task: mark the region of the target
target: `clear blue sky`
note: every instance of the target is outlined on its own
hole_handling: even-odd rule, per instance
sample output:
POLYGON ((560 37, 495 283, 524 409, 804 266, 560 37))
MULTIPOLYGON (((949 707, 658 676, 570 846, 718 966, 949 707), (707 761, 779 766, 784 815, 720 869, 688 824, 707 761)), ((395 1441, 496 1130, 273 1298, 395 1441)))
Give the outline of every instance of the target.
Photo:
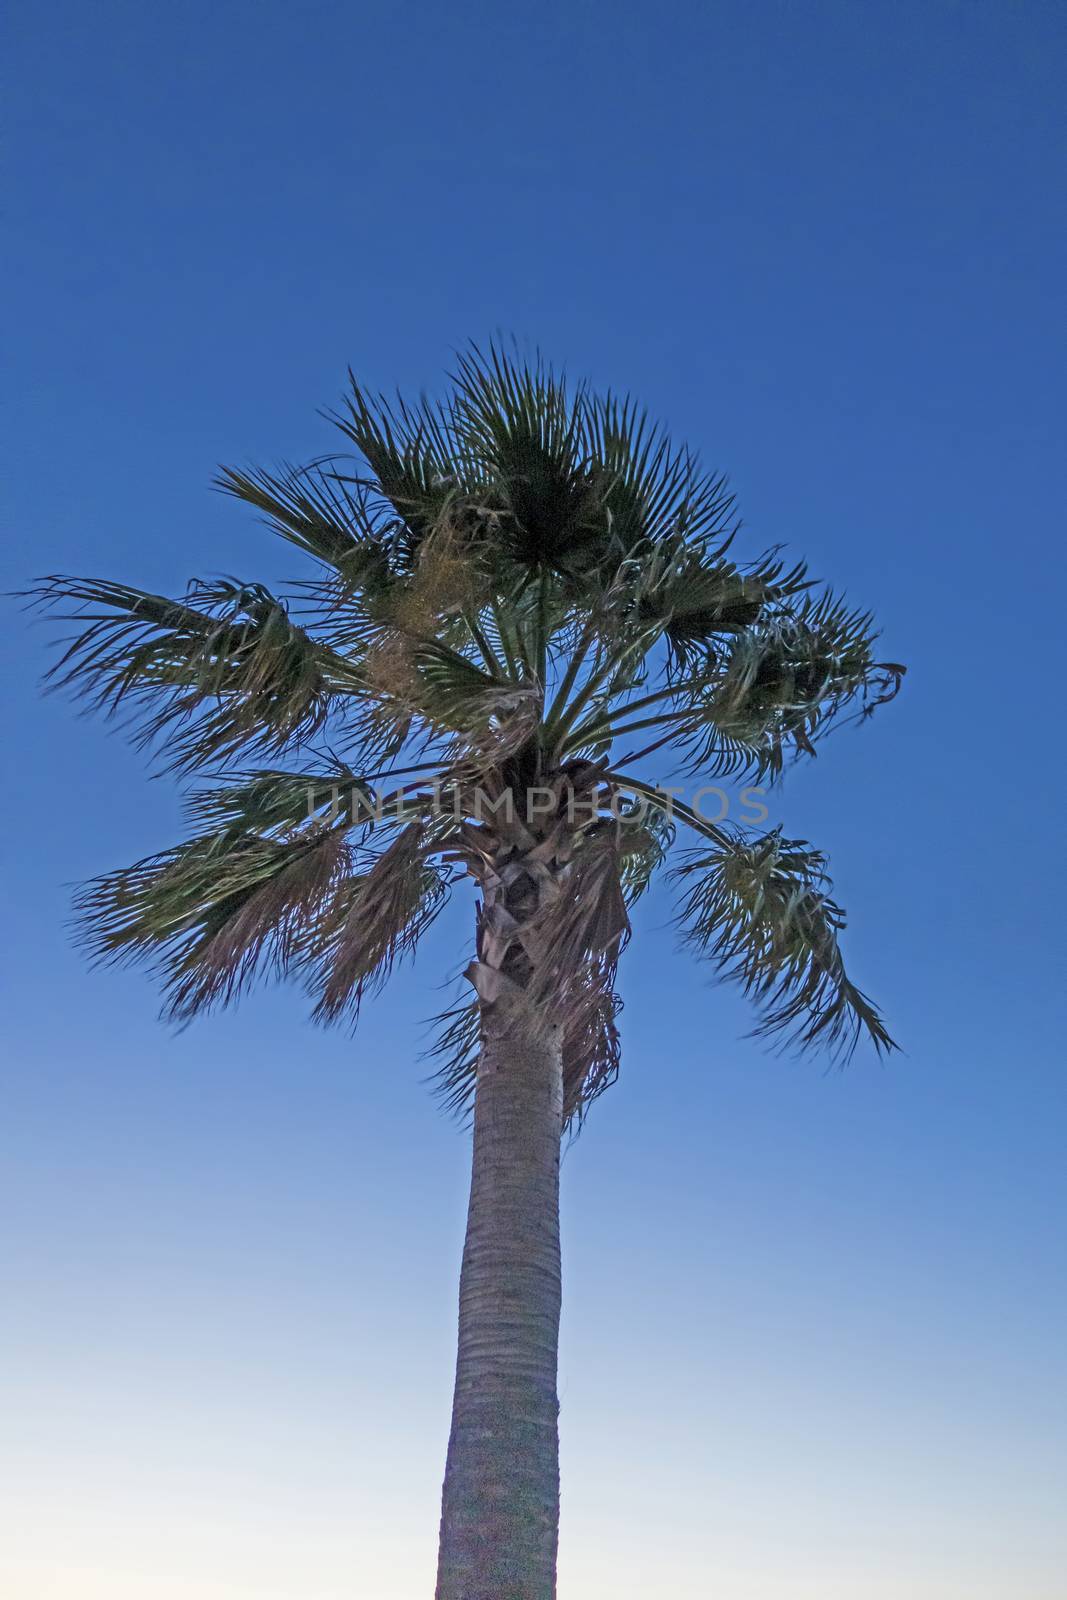
MULTIPOLYGON (((880 615, 888 654, 911 668, 902 698, 792 777, 773 814, 826 849, 851 919, 849 955, 907 1049, 886 1067, 861 1057, 841 1076, 745 1042, 746 1008, 673 951, 665 900, 648 903, 624 966, 625 1069, 565 1162, 562 1600, 1052 1600, 1063 1592, 1065 1500, 1063 914, 1064 251, 1066 13, 1053 3, 946 3, 413 5, 24 3, 9 28, 9 469, 3 587, 58 569, 174 589, 193 573, 275 577, 298 566, 251 518, 206 489, 216 462, 300 458, 330 447, 316 408, 337 399, 348 362, 371 384, 433 385, 459 342, 511 330, 597 382, 631 388, 733 480, 755 550, 781 540, 880 615)), ((410 1600, 430 1594, 449 1398, 468 1146, 426 1093, 418 1052, 470 912, 459 907, 351 1038, 312 1031, 295 993, 272 992, 175 1037, 141 974, 86 974, 64 931, 68 883, 172 841, 178 800, 114 735, 35 695, 46 637, 10 611, 2 639, 8 711, 3 1126, 2 1483, 13 1509, 0 1586, 32 1600, 410 1600)))

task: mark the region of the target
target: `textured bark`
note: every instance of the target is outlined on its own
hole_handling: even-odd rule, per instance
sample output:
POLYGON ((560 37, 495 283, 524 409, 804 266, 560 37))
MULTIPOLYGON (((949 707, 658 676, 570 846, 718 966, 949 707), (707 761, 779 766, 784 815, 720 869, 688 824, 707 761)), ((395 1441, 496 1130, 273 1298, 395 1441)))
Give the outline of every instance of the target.
POLYGON ((457 831, 456 852, 480 888, 475 959, 466 971, 480 1002, 482 1049, 475 1090, 472 1182, 460 1288, 459 1345, 452 1425, 444 1482, 437 1600, 554 1600, 559 1518, 557 1359, 560 1309, 559 1167, 568 1067, 577 1066, 574 1094, 614 1068, 612 965, 628 926, 617 878, 617 859, 597 844, 575 860, 576 831, 565 800, 573 792, 588 800, 601 781, 601 769, 585 763, 538 786, 554 802, 537 816, 494 813, 491 824, 464 823, 457 831))
POLYGON ((554 1597, 559 1503, 557 1362, 560 1308, 559 1183, 562 1095, 560 1028, 534 1016, 522 998, 506 997, 483 1011, 483 1046, 475 1097, 472 1183, 460 1287, 459 1342, 453 1415, 444 1484, 437 1600, 550 1600, 554 1597))

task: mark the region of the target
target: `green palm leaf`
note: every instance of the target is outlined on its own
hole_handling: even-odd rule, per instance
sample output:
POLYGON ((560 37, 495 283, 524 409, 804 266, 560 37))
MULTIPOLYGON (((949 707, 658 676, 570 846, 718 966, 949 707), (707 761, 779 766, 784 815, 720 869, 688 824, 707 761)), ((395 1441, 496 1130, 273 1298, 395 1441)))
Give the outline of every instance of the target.
POLYGON ((184 770, 225 758, 251 746, 276 751, 309 738, 323 727, 334 703, 364 687, 354 666, 291 621, 287 608, 261 585, 226 580, 191 585, 186 600, 174 600, 103 580, 49 577, 31 591, 32 600, 54 611, 71 600, 77 609, 60 615, 80 625, 48 676, 51 686, 68 690, 107 717, 124 717, 134 728, 136 743, 147 746, 166 737, 166 765, 184 770))
POLYGON ((683 890, 678 919, 685 943, 699 955, 711 959, 724 976, 738 981, 764 1012, 756 1033, 763 1035, 779 1034, 800 1047, 824 1045, 839 1057, 848 1058, 864 1035, 879 1053, 896 1048, 875 1006, 848 977, 838 940, 846 915, 831 897, 824 856, 804 843, 785 840, 778 829, 756 839, 728 838, 712 853, 695 852, 673 869, 671 875, 683 890))

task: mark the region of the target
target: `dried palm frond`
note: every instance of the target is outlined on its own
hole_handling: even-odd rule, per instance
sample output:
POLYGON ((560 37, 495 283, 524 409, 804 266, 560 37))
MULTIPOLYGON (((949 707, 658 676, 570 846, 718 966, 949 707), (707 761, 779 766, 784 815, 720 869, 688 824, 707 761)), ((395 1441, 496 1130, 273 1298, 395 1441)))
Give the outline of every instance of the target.
POLYGON ((527 992, 532 1003, 550 1003, 566 994, 575 974, 591 961, 602 963, 610 979, 631 932, 621 878, 617 828, 610 823, 597 831, 580 847, 569 866, 560 873, 557 895, 519 936, 531 960, 534 976, 527 992))
POLYGON ((592 1102, 617 1079, 621 1058, 621 1043, 616 1021, 622 1002, 614 990, 615 961, 600 959, 585 963, 574 976, 569 986, 562 1012, 564 1028, 562 1047, 563 1073, 564 1124, 575 1129, 580 1126, 592 1102))
MULTIPOLYGON (((562 1053, 564 1126, 576 1132, 593 1100, 614 1082, 619 1070, 621 1046, 616 1020, 622 1003, 612 987, 613 975, 598 962, 584 963, 573 976, 566 994, 552 1013, 563 1023, 562 1053)), ((481 1044, 481 1008, 477 999, 446 1009, 436 1018, 437 1035, 428 1055, 438 1063, 431 1077, 434 1087, 448 1111, 459 1116, 468 1115, 473 1102, 481 1044)))
POLYGON ((433 1043, 425 1053, 436 1064, 430 1078, 434 1091, 448 1112, 465 1120, 472 1109, 481 1045, 481 1007, 476 997, 444 1009, 432 1022, 436 1030, 433 1043))
POLYGON ((341 830, 319 828, 309 835, 290 842, 253 836, 206 835, 119 871, 96 878, 78 892, 75 907, 83 943, 95 959, 106 962, 147 958, 162 979, 168 1017, 184 1021, 214 1005, 232 1002, 262 971, 287 974, 304 955, 352 865, 350 848, 341 830))
POLYGON ((285 977, 304 960, 320 934, 321 925, 333 915, 352 870, 352 852, 340 829, 324 829, 241 901, 219 903, 196 936, 184 944, 167 980, 168 1016, 185 1021, 215 1005, 232 1003, 263 969, 285 977))
POLYGON ((309 989, 318 998, 313 1015, 318 1021, 334 1021, 347 1014, 354 1021, 365 993, 377 991, 388 977, 397 961, 412 952, 421 934, 438 913, 446 896, 447 878, 427 857, 427 837, 423 822, 412 821, 363 875, 347 882, 343 902, 316 950, 309 975, 309 989))

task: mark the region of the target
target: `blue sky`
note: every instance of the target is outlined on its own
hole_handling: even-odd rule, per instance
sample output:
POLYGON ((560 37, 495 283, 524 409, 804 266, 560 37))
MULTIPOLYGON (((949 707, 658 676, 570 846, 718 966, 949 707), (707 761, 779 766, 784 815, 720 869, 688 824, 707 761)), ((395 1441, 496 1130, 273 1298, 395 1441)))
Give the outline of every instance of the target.
MULTIPOLYGON (((463 340, 511 331, 595 382, 629 388, 734 482, 753 553, 781 540, 880 617, 888 656, 909 663, 905 693, 864 729, 841 734, 773 800, 772 816, 827 850, 850 920, 848 955, 906 1049, 887 1066, 859 1056, 845 1074, 769 1056, 746 1038, 746 1006, 674 951, 666 899, 649 900, 623 968, 625 1068, 564 1163, 562 1600, 670 1594, 676 1600, 1054 1600, 1064 1569, 1064 1323, 1062 659, 1064 300, 1064 11, 1053 4, 472 5, 105 4, 17 7, 9 31, 9 452, 3 587, 64 569, 165 589, 214 572, 274 579, 299 567, 253 520, 206 489, 217 462, 310 457, 331 443, 316 408, 337 400, 348 362, 371 385, 433 388, 463 340)), ((11 612, 2 640, 9 693, 4 1074, 0 1485, 13 1513, 0 1578, 26 1600, 405 1600, 430 1593, 450 1386, 468 1146, 426 1092, 425 1025, 466 936, 469 902, 449 913, 352 1038, 310 1029, 297 994, 273 991, 175 1036, 141 974, 87 974, 64 931, 70 882, 169 843, 179 831, 177 794, 115 736, 35 693, 47 636, 11 612)))

